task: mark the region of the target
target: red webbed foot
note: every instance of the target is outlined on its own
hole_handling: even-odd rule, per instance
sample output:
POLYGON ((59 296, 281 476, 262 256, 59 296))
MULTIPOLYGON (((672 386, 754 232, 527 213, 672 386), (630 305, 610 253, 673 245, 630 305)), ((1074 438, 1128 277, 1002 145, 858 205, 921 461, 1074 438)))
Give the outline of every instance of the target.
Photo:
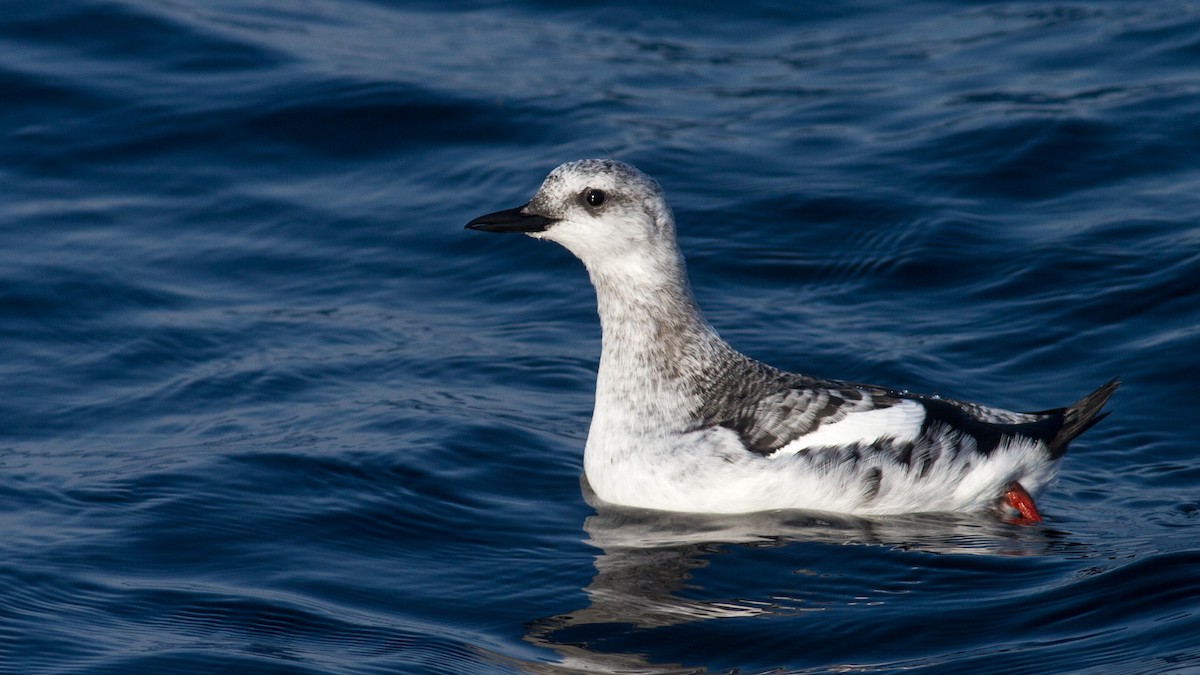
POLYGON ((1015 509, 1021 516, 1011 521, 1018 524, 1029 524, 1041 522, 1043 519, 1035 504, 1033 499, 1020 483, 1013 481, 1008 486, 1001 500, 1002 504, 1007 504, 1015 509))

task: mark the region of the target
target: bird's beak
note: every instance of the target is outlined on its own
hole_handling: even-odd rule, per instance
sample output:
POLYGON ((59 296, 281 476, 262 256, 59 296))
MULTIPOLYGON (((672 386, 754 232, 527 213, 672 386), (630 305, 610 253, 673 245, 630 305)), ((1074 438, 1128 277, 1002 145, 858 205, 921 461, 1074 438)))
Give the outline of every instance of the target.
POLYGON ((526 204, 515 208, 497 212, 475 218, 466 224, 465 228, 482 231, 493 232, 506 232, 531 233, 545 231, 549 226, 558 221, 555 219, 523 211, 529 205, 526 204))

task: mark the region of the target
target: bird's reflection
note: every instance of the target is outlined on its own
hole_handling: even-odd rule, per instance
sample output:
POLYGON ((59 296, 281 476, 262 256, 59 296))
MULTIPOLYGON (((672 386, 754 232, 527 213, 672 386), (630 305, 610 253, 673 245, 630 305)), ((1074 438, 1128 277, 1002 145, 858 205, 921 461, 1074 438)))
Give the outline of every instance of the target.
POLYGON ((555 664, 521 664, 528 672, 704 673, 706 668, 650 662, 640 655, 601 652, 589 648, 589 641, 619 627, 655 628, 716 619, 755 616, 795 610, 795 606, 781 607, 774 598, 737 598, 693 599, 680 594, 695 570, 708 566, 714 555, 738 547, 778 547, 801 543, 869 545, 944 554, 1017 556, 1038 554, 1071 546, 1060 533, 1046 527, 1020 527, 986 515, 930 514, 876 518, 864 518, 816 512, 784 511, 731 515, 686 514, 615 507, 598 502, 584 480, 584 494, 597 512, 583 523, 590 543, 599 549, 595 562, 596 574, 585 590, 589 605, 567 613, 535 621, 527 628, 526 641, 556 651, 562 660, 555 664))

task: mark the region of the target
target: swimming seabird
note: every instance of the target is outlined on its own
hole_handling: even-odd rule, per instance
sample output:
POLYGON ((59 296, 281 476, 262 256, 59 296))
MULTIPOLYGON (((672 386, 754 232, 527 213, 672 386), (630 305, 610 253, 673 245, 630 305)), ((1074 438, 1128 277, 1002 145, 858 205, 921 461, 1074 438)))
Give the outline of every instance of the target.
POLYGON ((612 159, 567 162, 552 171, 528 204, 473 219, 465 227, 488 232, 514 232, 559 243, 583 261, 595 288, 602 327, 602 345, 593 415, 584 453, 585 476, 599 499, 618 505, 687 512, 730 513, 796 508, 869 515, 940 511, 1016 510, 1022 522, 1042 520, 1034 499, 1056 475, 1069 442, 1108 414, 1099 412, 1120 383, 1113 379, 1069 407, 1025 413, 888 388, 784 372, 739 353, 718 336, 696 305, 677 243, 674 218, 659 184, 632 166, 612 159))

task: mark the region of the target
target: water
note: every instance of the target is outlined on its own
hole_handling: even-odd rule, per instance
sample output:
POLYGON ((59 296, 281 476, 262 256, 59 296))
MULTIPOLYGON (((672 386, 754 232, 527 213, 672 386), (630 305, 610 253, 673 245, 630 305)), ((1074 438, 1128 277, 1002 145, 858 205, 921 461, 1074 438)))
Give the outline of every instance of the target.
POLYGON ((1200 463, 1195 440, 1200 358, 1200 7, 1182 2, 972 3, 740 3, 727 9, 674 4, 433 3, 354 0, 7 1, 0 27, 0 513, 0 673, 980 672, 1200 673, 1200 463), (1116 374, 1124 378, 1110 417, 1071 447, 1060 483, 1040 502, 1048 521, 1027 528, 976 516, 933 515, 867 520, 797 512, 716 518, 593 509, 579 480, 600 339, 592 292, 579 263, 554 245, 462 231, 470 217, 522 203, 555 164, 587 156, 617 156, 659 178, 674 205, 697 296, 712 322, 736 348, 781 367, 1032 410, 1066 404, 1116 374))

